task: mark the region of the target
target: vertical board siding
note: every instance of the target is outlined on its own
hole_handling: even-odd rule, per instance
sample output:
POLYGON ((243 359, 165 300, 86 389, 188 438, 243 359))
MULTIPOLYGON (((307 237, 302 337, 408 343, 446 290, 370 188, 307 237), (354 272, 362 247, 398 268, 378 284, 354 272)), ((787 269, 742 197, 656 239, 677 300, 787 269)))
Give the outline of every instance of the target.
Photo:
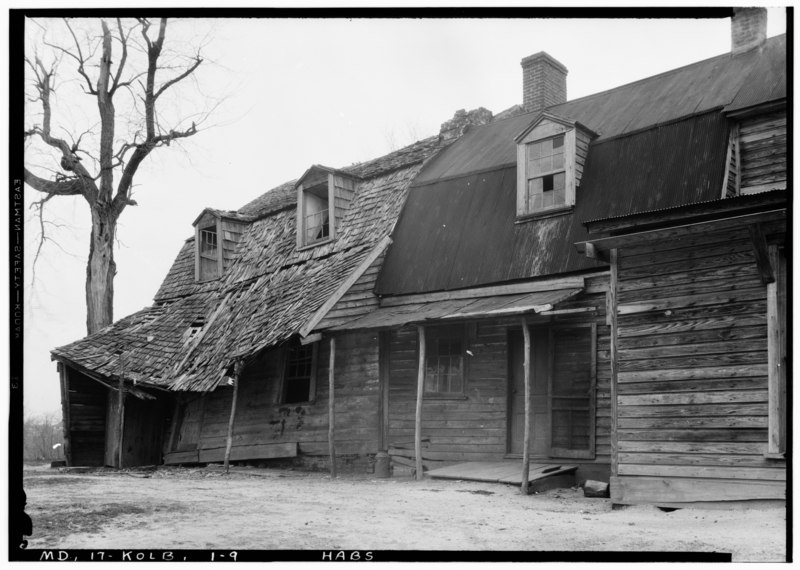
MULTIPOLYGON (((509 365, 509 333, 520 332, 519 318, 471 321, 467 323, 470 350, 474 355, 468 357, 464 399, 424 398, 422 415, 423 458, 449 461, 500 460, 506 456, 508 447, 509 365)), ((593 460, 569 459, 574 463, 595 463, 606 465, 610 463, 610 398, 609 330, 605 323, 605 293, 583 294, 559 305, 559 309, 597 308, 596 311, 550 316, 530 316, 531 326, 554 324, 574 324, 597 323, 597 373, 595 429, 596 454, 593 460)), ((410 326, 388 332, 389 420, 389 446, 409 447, 414 439, 414 429, 418 357, 416 329, 410 326)), ((563 458, 552 461, 564 462, 563 458)))
POLYGON ((72 448, 72 466, 100 466, 104 465, 106 430, 107 401, 109 390, 99 383, 70 368, 69 373, 69 410, 70 424, 69 429, 72 448))
POLYGON ((764 459, 767 443, 767 349, 766 288, 761 282, 752 246, 744 229, 622 249, 619 260, 618 372, 618 476, 612 482, 613 502, 677 502, 742 498, 778 498, 785 475, 784 463, 764 459), (702 497, 684 482, 698 479, 707 495, 702 497), (753 486, 745 493, 740 489, 750 481, 753 486), (655 481, 664 488, 656 493, 655 481), (717 479, 716 488, 708 483, 717 479))
MULTIPOLYGON (((328 455, 328 383, 329 342, 322 342, 318 349, 315 398, 312 402, 285 404, 280 403, 281 358, 279 350, 267 351, 248 365, 242 373, 236 419, 233 431, 233 449, 244 446, 291 443, 298 443, 298 453, 312 455, 328 455)), ((336 451, 340 454, 374 454, 378 448, 378 411, 379 389, 378 348, 377 332, 337 337, 335 375, 336 451)), ((199 449, 224 449, 232 395, 232 387, 223 386, 206 396, 204 420, 199 443, 199 449)))

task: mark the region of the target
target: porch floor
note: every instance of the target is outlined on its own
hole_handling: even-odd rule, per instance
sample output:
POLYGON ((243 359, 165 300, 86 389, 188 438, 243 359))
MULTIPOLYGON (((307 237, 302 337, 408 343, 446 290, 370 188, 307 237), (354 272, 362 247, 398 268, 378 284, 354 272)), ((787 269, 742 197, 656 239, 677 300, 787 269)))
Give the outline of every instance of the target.
MULTIPOLYGON (((522 461, 510 461, 480 462, 467 462, 439 468, 426 472, 427 475, 433 478, 475 481, 511 484, 521 484, 522 478, 522 461)), ((567 465, 530 463, 529 480, 530 484, 557 477, 560 482, 574 478, 574 474, 577 469, 577 465, 567 465)))

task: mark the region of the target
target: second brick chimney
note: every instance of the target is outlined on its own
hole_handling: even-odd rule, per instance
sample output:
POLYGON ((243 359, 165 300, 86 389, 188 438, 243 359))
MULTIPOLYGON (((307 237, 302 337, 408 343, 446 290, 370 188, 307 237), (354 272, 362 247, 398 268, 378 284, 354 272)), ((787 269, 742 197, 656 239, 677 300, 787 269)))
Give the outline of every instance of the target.
POLYGON ((766 8, 734 8, 734 15, 731 20, 731 52, 735 54, 755 48, 761 45, 766 41, 767 27, 767 12, 766 8))
POLYGON ((566 79, 568 71, 566 67, 551 56, 545 52, 540 52, 524 58, 521 62, 523 73, 523 106, 526 112, 538 112, 547 107, 566 102, 566 79))

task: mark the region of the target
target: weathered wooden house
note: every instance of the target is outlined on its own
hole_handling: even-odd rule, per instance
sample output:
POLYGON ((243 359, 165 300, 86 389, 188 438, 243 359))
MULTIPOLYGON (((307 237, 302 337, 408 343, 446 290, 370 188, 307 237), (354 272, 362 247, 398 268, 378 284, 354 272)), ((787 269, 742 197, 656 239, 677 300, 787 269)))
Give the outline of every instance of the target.
POLYGON ((614 502, 672 504, 785 497, 787 438, 785 325, 787 172, 786 36, 766 39, 765 11, 743 8, 732 21, 732 52, 581 99, 566 100, 566 67, 544 52, 523 59, 523 104, 493 117, 485 112, 457 115, 439 135, 372 162, 340 170, 317 167, 235 212, 204 211, 158 293, 154 305, 86 339, 58 349, 71 462, 116 465, 221 461, 230 427, 232 459, 330 456, 369 459, 379 452, 428 462, 501 461, 527 455, 538 464, 577 465, 577 477, 610 480, 614 502))

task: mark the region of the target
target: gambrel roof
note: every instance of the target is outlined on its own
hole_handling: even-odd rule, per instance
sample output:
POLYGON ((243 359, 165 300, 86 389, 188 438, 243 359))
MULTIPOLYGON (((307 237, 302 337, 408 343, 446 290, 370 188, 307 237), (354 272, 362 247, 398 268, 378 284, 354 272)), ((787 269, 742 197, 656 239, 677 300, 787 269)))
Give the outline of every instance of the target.
POLYGON ((310 249, 296 249, 296 199, 295 180, 280 185, 234 212, 219 212, 224 216, 250 221, 238 245, 235 259, 220 279, 197 283, 194 272, 195 238, 187 239, 156 295, 153 305, 118 321, 91 336, 53 350, 54 358, 66 361, 92 374, 157 386, 173 390, 211 391, 223 380, 235 358, 247 358, 268 347, 278 345, 295 335, 376 247, 384 247, 405 199, 408 187, 420 169, 422 161, 437 152, 445 143, 433 136, 375 160, 340 169, 358 179, 354 198, 344 217, 335 241, 310 249))
POLYGON ((578 253, 572 244, 587 239, 583 221, 659 209, 720 198, 725 175, 729 132, 726 111, 785 99, 786 36, 770 38, 762 47, 738 54, 725 54, 597 94, 554 105, 541 112, 516 115, 474 128, 430 161, 415 180, 384 261, 375 291, 380 295, 404 295, 461 289, 606 267, 578 253), (598 136, 590 141, 573 212, 523 221, 517 220, 517 137, 544 115, 590 128, 598 136))

